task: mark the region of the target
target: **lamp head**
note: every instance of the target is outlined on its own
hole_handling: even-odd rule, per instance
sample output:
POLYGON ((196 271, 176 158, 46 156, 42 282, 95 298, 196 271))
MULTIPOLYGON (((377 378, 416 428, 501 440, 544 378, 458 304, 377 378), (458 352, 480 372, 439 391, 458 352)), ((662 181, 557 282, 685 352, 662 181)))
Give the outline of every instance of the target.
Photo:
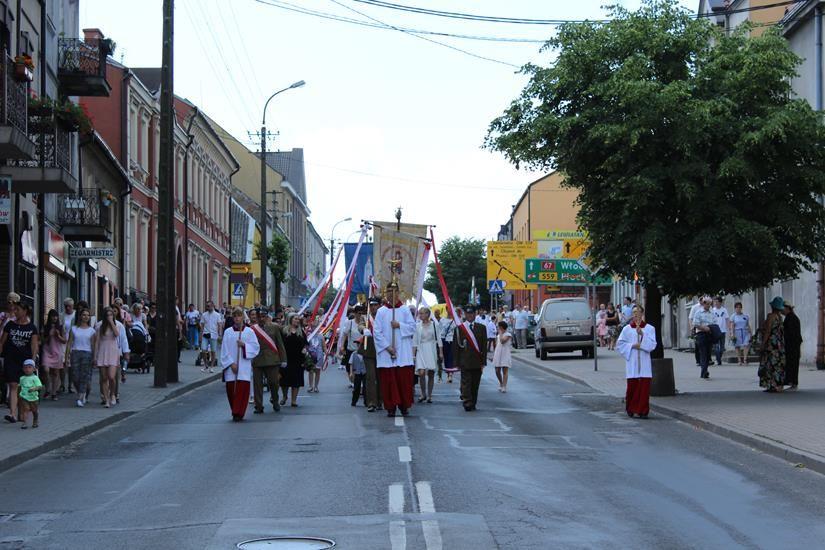
POLYGON ((295 88, 303 87, 305 85, 305 81, 303 80, 301 80, 294 83, 290 86, 290 89, 295 88))

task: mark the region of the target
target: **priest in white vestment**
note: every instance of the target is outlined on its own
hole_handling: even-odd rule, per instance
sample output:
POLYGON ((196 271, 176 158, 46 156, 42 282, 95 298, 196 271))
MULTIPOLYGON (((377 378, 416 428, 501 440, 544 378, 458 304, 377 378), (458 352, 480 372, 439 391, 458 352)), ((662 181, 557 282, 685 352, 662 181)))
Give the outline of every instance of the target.
POLYGON ((644 321, 644 309, 638 305, 633 308, 632 321, 623 328, 617 341, 616 348, 626 361, 626 372, 627 386, 625 402, 627 414, 631 417, 637 415, 641 418, 646 418, 649 413, 649 398, 652 375, 651 358, 651 353, 657 346, 655 328, 644 321))
POLYGON ((221 363, 227 396, 231 409, 233 421, 237 422, 243 420, 248 404, 253 371, 252 361, 259 353, 260 347, 257 337, 252 329, 244 325, 244 311, 240 308, 234 308, 233 313, 233 326, 225 330, 222 340, 221 349, 221 363))
POLYGON ((378 310, 375 316, 373 336, 376 350, 377 370, 380 382, 381 393, 388 416, 395 416, 396 409, 400 409, 401 415, 406 416, 413 402, 414 359, 413 352, 413 341, 416 329, 416 323, 408 307, 394 300, 395 292, 389 291, 389 301, 378 310))

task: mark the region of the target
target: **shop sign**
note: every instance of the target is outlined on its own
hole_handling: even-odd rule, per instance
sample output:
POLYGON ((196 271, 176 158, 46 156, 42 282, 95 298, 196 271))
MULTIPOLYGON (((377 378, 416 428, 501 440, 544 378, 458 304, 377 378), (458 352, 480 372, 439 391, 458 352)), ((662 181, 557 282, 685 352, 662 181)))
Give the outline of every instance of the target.
POLYGON ((71 248, 69 251, 70 258, 79 259, 92 259, 115 258, 115 252, 114 248, 71 248))

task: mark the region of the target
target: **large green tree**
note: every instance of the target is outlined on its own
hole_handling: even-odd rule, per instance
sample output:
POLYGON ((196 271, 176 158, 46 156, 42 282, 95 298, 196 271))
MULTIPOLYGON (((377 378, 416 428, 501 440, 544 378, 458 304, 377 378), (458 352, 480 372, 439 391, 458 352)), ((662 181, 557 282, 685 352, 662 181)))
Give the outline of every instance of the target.
MULTIPOLYGON (((267 266, 275 292, 275 303, 280 305, 280 298, 281 284, 287 281, 287 273, 290 256, 290 249, 289 242, 282 234, 276 234, 271 239, 267 249, 267 266)), ((262 243, 258 242, 255 249, 256 259, 260 260, 262 243)), ((264 298, 263 302, 266 303, 268 300, 264 298)))
MULTIPOLYGON (((469 299, 473 277, 475 277, 477 291, 483 306, 487 307, 489 303, 489 296, 486 286, 486 264, 485 241, 478 239, 469 238, 463 239, 457 236, 453 236, 444 241, 437 250, 448 292, 456 307, 466 304, 469 299)), ((438 281, 435 264, 431 263, 428 267, 428 276, 423 287, 437 296, 440 304, 444 302, 444 297, 438 281)))
POLYGON ((513 163, 537 169, 560 169, 566 185, 579 191, 580 225, 590 233, 592 263, 626 277, 638 272, 646 287, 649 318, 657 325, 661 292, 673 297, 706 292, 739 293, 793 276, 825 256, 825 224, 819 198, 825 190, 825 132, 820 114, 792 93, 790 83, 800 62, 776 29, 752 38, 746 25, 726 36, 703 18, 696 18, 671 0, 646 0, 636 12, 611 6, 609 21, 565 24, 545 47, 559 56, 546 67, 527 65, 523 71, 531 78, 518 99, 490 126, 486 146, 504 153, 513 163))

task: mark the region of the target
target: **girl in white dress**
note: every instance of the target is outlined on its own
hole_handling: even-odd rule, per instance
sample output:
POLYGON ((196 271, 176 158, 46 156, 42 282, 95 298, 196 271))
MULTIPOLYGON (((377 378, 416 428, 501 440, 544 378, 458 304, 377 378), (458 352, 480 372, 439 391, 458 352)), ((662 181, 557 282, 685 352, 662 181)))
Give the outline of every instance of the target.
POLYGON ((425 402, 432 403, 432 395, 434 384, 435 372, 442 357, 442 343, 438 333, 438 328, 432 319, 430 309, 426 307, 421 307, 418 313, 419 319, 416 328, 413 345, 413 353, 415 360, 415 367, 419 380, 421 395, 419 403, 425 402))
POLYGON ((506 394, 507 389, 508 375, 509 369, 512 365, 511 353, 512 347, 512 336, 507 330, 508 326, 506 322, 500 321, 497 326, 497 330, 496 345, 493 358, 493 363, 495 368, 495 372, 500 384, 499 391, 506 394))

